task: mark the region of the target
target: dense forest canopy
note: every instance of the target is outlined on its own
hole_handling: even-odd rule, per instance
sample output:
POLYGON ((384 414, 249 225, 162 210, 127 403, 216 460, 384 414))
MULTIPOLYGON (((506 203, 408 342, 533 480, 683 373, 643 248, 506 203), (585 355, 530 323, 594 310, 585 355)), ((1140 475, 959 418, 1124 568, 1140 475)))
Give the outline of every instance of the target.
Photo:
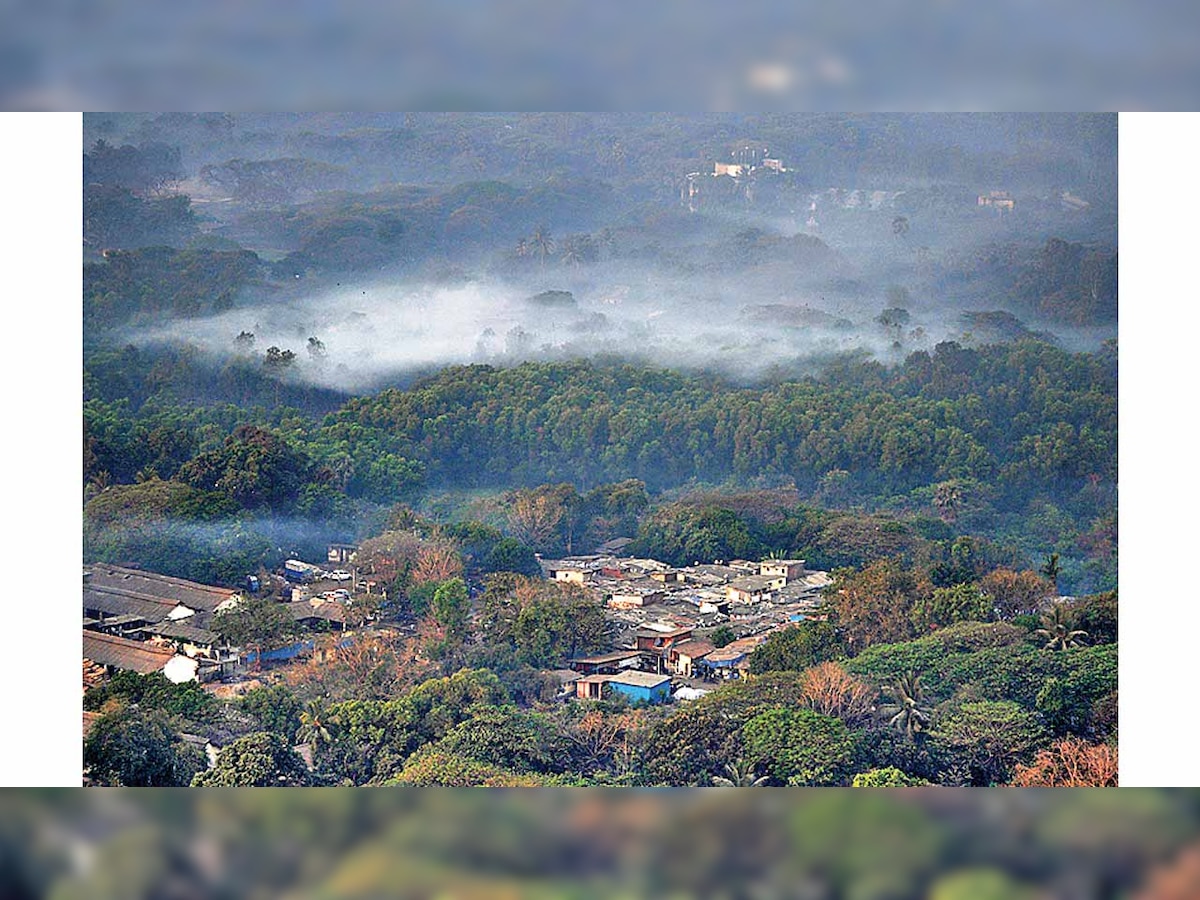
MULTIPOLYGON (((1085 763, 1095 784, 1115 779, 1117 523, 1117 285, 1114 115, 640 115, 402 113, 337 115, 97 114, 84 117, 84 556, 237 588, 293 557, 322 560, 328 543, 353 542, 387 595, 351 618, 406 628, 403 639, 370 632, 289 680, 217 710, 127 678, 88 700, 106 719, 90 758, 107 783, 188 783, 203 764, 177 736, 189 728, 219 735, 235 751, 196 783, 619 784, 1040 784, 1085 763), (779 631, 751 655, 751 680, 668 709, 555 707, 551 673, 574 655, 611 646, 604 610, 586 591, 543 581, 539 559, 587 552, 618 537, 636 554, 673 565, 779 556, 832 574, 820 617, 779 631), (298 767, 288 747, 305 740, 314 765, 298 767), (123 769, 132 747, 148 748, 146 767, 123 769)), ((735 632, 703 635, 725 646, 735 632)))

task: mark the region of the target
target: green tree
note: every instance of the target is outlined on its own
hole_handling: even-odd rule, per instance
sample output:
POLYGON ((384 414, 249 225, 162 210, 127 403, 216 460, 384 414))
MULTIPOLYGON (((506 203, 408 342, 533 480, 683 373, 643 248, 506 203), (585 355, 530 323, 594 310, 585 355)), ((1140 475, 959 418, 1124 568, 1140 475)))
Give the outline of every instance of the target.
POLYGON ((942 519, 945 523, 954 523, 957 519, 957 515, 962 503, 962 492, 958 481, 946 481, 936 485, 934 490, 933 503, 942 519))
POLYGON ((1031 887, 1018 882, 1001 870, 988 868, 962 870, 940 876, 931 887, 930 900, 1035 900, 1042 895, 1031 887))
POLYGON ((555 241, 550 231, 547 226, 543 224, 538 226, 530 237, 529 242, 533 249, 539 254, 541 267, 544 271, 546 257, 554 251, 555 247, 555 241))
POLYGON ((83 705, 85 710, 102 710, 113 698, 119 698, 127 704, 135 704, 144 712, 156 712, 192 720, 199 720, 208 716, 216 705, 214 698, 195 682, 173 684, 160 671, 143 675, 127 670, 117 671, 107 682, 90 689, 84 694, 83 705))
POLYGON ((1075 618, 1075 625, 1079 628, 1086 630, 1089 640, 1094 645, 1116 643, 1118 636, 1118 600, 1116 590, 1105 593, 1084 597, 1071 604, 1070 608, 1075 618))
POLYGON ((841 720, 806 709, 773 709, 759 715, 747 722, 743 729, 746 761, 768 773, 776 783, 803 786, 846 785, 852 773, 855 753, 855 738, 841 720))
POLYGON ((259 660, 263 652, 285 644, 296 632, 296 621, 285 607, 271 599, 252 597, 243 597, 231 608, 218 612, 212 619, 212 629, 232 645, 257 650, 259 660))
POLYGON ((1060 557, 1058 553, 1051 553, 1047 555, 1045 562, 1040 571, 1040 573, 1048 580, 1050 584, 1056 586, 1060 570, 1060 557))
POLYGON ((1048 735, 1039 723, 1036 715, 1010 700, 994 701, 987 700, 966 703, 941 716, 932 734, 958 754, 970 770, 973 783, 979 785, 1001 784, 1007 781, 1013 766, 1032 757, 1033 753, 1047 742, 1048 735))
POLYGON ((195 771, 204 763, 192 757, 177 744, 174 736, 160 715, 148 715, 135 708, 121 707, 98 717, 84 741, 83 763, 90 776, 101 785, 137 787, 153 786, 164 787, 186 785, 195 771))
POLYGON ((680 706, 650 725, 641 744, 643 777, 650 784, 676 786, 709 786, 714 776, 725 775, 724 766, 740 760, 754 762, 744 755, 743 726, 760 713, 780 707, 799 706, 800 674, 772 672, 745 681, 728 684, 699 699, 680 706))
POLYGON ((258 686, 246 692, 237 703, 242 710, 255 717, 262 730, 277 733, 292 741, 296 736, 302 704, 289 687, 283 684, 258 686))
POLYGON ((485 558, 482 567, 485 572, 512 572, 529 576, 541 576, 541 568, 532 548, 512 538, 504 538, 497 541, 485 558))
POLYGON ((239 738, 220 750, 215 767, 195 775, 191 783, 195 787, 233 786, 238 787, 284 787, 307 786, 312 782, 303 760, 291 749, 280 735, 268 732, 259 732, 239 738))
POLYGON ((758 776, 753 767, 739 761, 725 766, 725 776, 713 776, 712 785, 718 787, 755 787, 764 786, 769 780, 769 775, 758 776))
POLYGON ((314 756, 323 748, 332 742, 331 726, 336 728, 336 719, 331 716, 325 703, 320 700, 310 700, 299 714, 299 725, 295 733, 296 740, 309 745, 312 749, 314 756))
POLYGON ((922 895, 922 888, 941 863, 950 836, 943 825, 917 804, 899 801, 889 792, 808 791, 790 806, 789 824, 790 843, 789 866, 796 877, 828 886, 826 895, 856 900, 904 900, 922 895))
POLYGON ((844 647, 835 627, 827 621, 806 621, 771 633, 766 642, 754 650, 750 657, 751 673, 758 674, 774 671, 802 671, 822 662, 836 658, 844 654, 844 647))
POLYGON ((508 707, 480 707, 470 718, 448 731, 433 747, 450 755, 472 759, 510 771, 526 773, 560 773, 569 769, 572 763, 572 747, 566 737, 545 716, 508 707))
POLYGON ((309 477, 311 464, 306 455, 292 447, 285 439, 265 429, 250 425, 241 425, 236 428, 219 449, 200 454, 181 467, 178 476, 180 480, 204 490, 224 493, 242 506, 251 509, 263 507, 279 510, 290 508, 309 477))
POLYGON ((434 592, 431 602, 431 611, 436 620, 446 631, 448 640, 458 644, 465 637, 470 609, 470 601, 465 582, 460 578, 454 578, 440 584, 434 592))
POLYGON ((886 767, 858 773, 854 776, 851 786, 855 788, 888 787, 906 787, 927 785, 931 783, 923 779, 909 775, 902 770, 895 767, 886 767))
POLYGON ((993 618, 992 600, 975 585, 963 583, 949 587, 936 588, 930 596, 919 598, 914 604, 912 612, 913 623, 918 632, 923 633, 964 621, 987 622, 993 618))
POLYGON ((720 648, 727 645, 737 638, 731 626, 725 625, 721 625, 712 632, 709 636, 710 642, 716 647, 720 648))

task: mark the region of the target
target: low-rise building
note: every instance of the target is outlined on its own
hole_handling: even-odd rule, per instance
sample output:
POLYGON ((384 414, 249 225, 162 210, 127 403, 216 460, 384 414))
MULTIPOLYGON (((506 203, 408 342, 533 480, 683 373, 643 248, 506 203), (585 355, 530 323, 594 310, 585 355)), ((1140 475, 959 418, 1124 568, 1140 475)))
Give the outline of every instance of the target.
POLYGON ((805 575, 805 560, 765 560, 760 564, 759 571, 760 576, 776 578, 783 577, 787 583, 800 578, 805 575))
POLYGON ((608 597, 606 604, 609 608, 618 609, 624 609, 639 608, 662 600, 667 596, 663 590, 634 590, 616 590, 608 597))
POLYGON ((669 670, 681 676, 691 678, 697 674, 696 664, 710 653, 717 649, 712 643, 698 639, 689 639, 671 646, 668 651, 667 662, 669 670))
POLYGON ((750 575, 735 579, 726 586, 726 597, 731 602, 753 604, 769 599, 772 591, 784 586, 776 580, 758 575, 750 575))
POLYGON ((613 691, 623 695, 635 702, 658 703, 667 701, 670 697, 670 677, 637 671, 628 671, 610 677, 609 684, 613 691))
POLYGON ((632 668, 636 669, 642 660, 640 650, 626 649, 569 660, 570 668, 584 675, 603 674, 615 674, 620 671, 632 668))
POLYGON ((653 703, 666 702, 670 697, 670 677, 632 670, 616 674, 600 674, 584 676, 576 682, 576 695, 579 699, 590 700, 601 700, 608 692, 622 695, 634 702, 653 703))
POLYGON ((102 666, 107 670, 122 669, 145 675, 161 671, 172 683, 181 683, 198 680, 199 661, 176 652, 172 649, 101 633, 83 630, 83 655, 85 659, 102 666))
POLYGON ((358 549, 357 545, 336 543, 328 545, 327 556, 327 562, 342 565, 346 565, 353 561, 354 556, 358 549))

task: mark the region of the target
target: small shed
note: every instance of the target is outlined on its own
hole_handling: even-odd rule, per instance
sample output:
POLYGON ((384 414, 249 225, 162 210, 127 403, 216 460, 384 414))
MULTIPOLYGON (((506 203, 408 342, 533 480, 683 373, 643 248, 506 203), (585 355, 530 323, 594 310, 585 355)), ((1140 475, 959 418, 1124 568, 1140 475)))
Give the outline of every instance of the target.
POLYGON ((612 676, 608 676, 608 682, 612 690, 623 695, 636 702, 659 703, 667 701, 670 697, 670 677, 638 671, 628 671, 612 676))
POLYGON ((739 678, 739 671, 736 665, 746 659, 746 649, 730 645, 713 651, 695 663, 696 667, 705 673, 705 677, 721 679, 739 678))

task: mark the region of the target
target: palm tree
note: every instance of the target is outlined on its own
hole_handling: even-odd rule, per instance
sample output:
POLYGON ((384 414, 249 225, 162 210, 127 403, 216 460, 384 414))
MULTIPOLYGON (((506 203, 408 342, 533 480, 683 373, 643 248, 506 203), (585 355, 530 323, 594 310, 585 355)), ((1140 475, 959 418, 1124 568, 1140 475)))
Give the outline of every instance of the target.
POLYGON ((1059 553, 1051 553, 1046 557, 1046 561, 1041 570, 1041 574, 1043 575, 1055 585, 1057 591, 1057 579, 1060 571, 1059 558, 1059 553))
POLYGON ((320 700, 310 700, 300 715, 300 726, 297 732, 297 738, 300 742, 309 744, 315 755, 319 748, 332 742, 332 736, 328 726, 336 723, 336 718, 329 715, 324 703, 320 700))
POLYGON ((575 236, 571 236, 563 241, 561 247, 561 259, 573 268, 577 268, 582 265, 584 258, 584 252, 581 240, 575 236))
POLYGON ((754 787, 763 786, 768 780, 768 776, 756 776, 752 766, 740 762, 728 764, 724 767, 728 777, 713 776, 713 786, 722 787, 754 787))
POLYGON ((956 521, 957 513, 961 503, 961 491, 959 485, 954 481, 941 482, 936 486, 933 501, 934 506, 938 509, 939 514, 943 521, 949 524, 956 521))
POLYGON ((885 715, 890 715, 889 724, 901 731, 911 740, 915 740, 929 722, 929 711, 921 704, 924 698, 919 675, 910 672, 900 678, 891 689, 895 702, 881 708, 885 715))
POLYGON ((1041 615, 1042 627, 1034 633, 1039 637, 1045 639, 1044 649, 1053 650, 1065 650, 1084 645, 1082 638, 1088 637, 1087 631, 1073 628, 1075 618, 1060 604, 1055 604, 1050 613, 1041 615))
POLYGON ((548 254, 552 253, 555 247, 555 242, 548 228, 544 225, 539 225, 529 239, 532 247, 538 251, 541 259, 541 267, 544 271, 545 261, 548 254))

